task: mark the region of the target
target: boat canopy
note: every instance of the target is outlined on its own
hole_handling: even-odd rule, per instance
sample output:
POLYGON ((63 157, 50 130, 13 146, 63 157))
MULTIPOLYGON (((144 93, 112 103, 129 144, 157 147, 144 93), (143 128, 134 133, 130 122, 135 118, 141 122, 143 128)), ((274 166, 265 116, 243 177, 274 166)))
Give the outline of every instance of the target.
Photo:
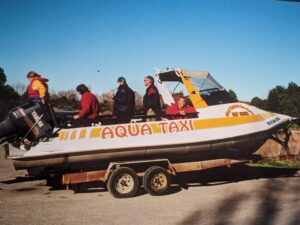
MULTIPOLYGON (((211 76, 209 72, 205 71, 196 71, 175 69, 170 71, 159 72, 157 75, 158 87, 165 103, 169 105, 174 103, 173 95, 180 84, 184 84, 184 89, 196 109, 204 108, 210 105, 223 104, 237 101, 232 99, 222 86, 211 76), (168 90, 164 83, 171 83, 177 83, 173 91, 168 90)), ((179 90, 180 93, 183 90, 179 90)))
POLYGON ((159 83, 160 82, 179 82, 183 83, 183 78, 190 79, 198 91, 203 91, 208 89, 217 88, 221 90, 224 89, 210 74, 209 72, 205 71, 201 71, 181 70, 176 69, 174 70, 163 72, 161 72, 157 74, 159 83))

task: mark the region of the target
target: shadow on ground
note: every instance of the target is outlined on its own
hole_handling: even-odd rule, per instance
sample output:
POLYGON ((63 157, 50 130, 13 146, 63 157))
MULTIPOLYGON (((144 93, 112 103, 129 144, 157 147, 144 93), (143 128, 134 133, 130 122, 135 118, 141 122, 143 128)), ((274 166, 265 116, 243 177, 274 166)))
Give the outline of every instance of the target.
MULTIPOLYGON (((246 206, 248 201, 255 197, 259 199, 261 203, 256 210, 258 211, 260 216, 247 221, 245 223, 252 225, 263 225, 280 224, 277 219, 280 219, 281 212, 283 204, 291 204, 296 211, 292 215, 298 215, 289 217, 287 221, 283 223, 287 225, 296 225, 300 223, 300 195, 298 195, 288 202, 284 202, 280 197, 288 192, 293 193, 299 193, 299 185, 294 184, 298 182, 287 183, 285 179, 279 179, 283 177, 295 177, 295 179, 299 179, 297 169, 260 168, 250 167, 243 165, 233 166, 230 168, 220 168, 196 173, 184 174, 178 178, 185 184, 187 188, 194 186, 220 185, 234 182, 238 182, 255 179, 268 178, 277 178, 269 180, 257 189, 254 193, 240 192, 226 195, 224 200, 220 202, 214 213, 213 224, 218 225, 235 224, 235 214, 246 206)), ((201 224, 201 220, 206 217, 205 210, 203 208, 194 210, 177 225, 183 225, 187 224, 192 225, 197 224, 201 224)))
MULTIPOLYGON (((234 182, 238 182, 246 180, 258 179, 263 178, 269 178, 292 177, 297 175, 297 169, 268 168, 258 167, 250 167, 246 165, 234 165, 230 167, 222 167, 216 168, 195 172, 191 172, 178 174, 176 178, 173 178, 173 184, 170 190, 169 194, 173 194, 179 192, 181 188, 188 189, 189 187, 202 186, 221 185, 234 182)), ((101 192, 106 191, 106 185, 102 182, 90 182, 88 183, 84 183, 77 185, 71 185, 70 188, 75 190, 76 193, 80 193, 84 192, 88 193, 97 192, 101 192)), ((8 184, 12 184, 37 180, 47 179, 44 175, 39 177, 17 177, 12 180, 2 181, 2 183, 8 184)), ((65 187, 57 183, 48 182, 47 185, 52 187, 50 190, 56 190, 61 189, 65 187)), ((146 193, 141 191, 140 196, 146 193)))
POLYGON ((177 176, 176 181, 179 185, 186 189, 191 186, 216 185, 220 185, 228 183, 244 181, 245 180, 250 180, 264 178, 293 177, 297 175, 297 169, 270 168, 256 167, 252 167, 245 165, 234 165, 230 167, 223 167, 206 170, 190 173, 182 173, 177 176))

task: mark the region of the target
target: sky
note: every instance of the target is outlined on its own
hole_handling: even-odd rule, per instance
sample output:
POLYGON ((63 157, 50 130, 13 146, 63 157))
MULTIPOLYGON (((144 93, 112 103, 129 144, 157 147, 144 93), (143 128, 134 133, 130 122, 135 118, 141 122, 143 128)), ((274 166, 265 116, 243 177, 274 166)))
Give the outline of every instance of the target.
POLYGON ((99 94, 107 92, 117 87, 116 81, 119 76, 124 76, 132 89, 144 95, 145 89, 142 78, 147 75, 155 75, 155 69, 177 68, 191 70, 209 71, 214 78, 227 89, 233 89, 240 100, 249 101, 254 97, 266 98, 269 91, 277 85, 287 86, 290 81, 300 85, 300 2, 266 0, 137 0, 0 0, 0 67, 4 69, 8 84, 12 86, 19 83, 28 84, 27 73, 32 70, 49 79, 49 86, 51 91, 75 89, 77 85, 83 83, 90 87, 92 92, 99 94))

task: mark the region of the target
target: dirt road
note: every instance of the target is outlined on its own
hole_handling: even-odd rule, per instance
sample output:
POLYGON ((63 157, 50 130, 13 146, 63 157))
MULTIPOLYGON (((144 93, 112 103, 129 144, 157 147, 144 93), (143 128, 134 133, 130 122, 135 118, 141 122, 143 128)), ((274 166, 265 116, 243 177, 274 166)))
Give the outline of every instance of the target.
POLYGON ((184 189, 175 184, 172 189, 172 193, 166 196, 154 197, 147 194, 142 191, 139 196, 128 199, 115 199, 101 186, 92 184, 83 188, 82 192, 74 194, 73 190, 54 190, 43 180, 24 179, 25 171, 14 171, 11 162, 4 159, 4 151, 0 147, 0 225, 35 224, 49 225, 70 224, 74 225, 103 224, 139 224, 175 224, 180 225, 191 224, 246 224, 253 225, 262 224, 266 225, 271 224, 293 225, 300 224, 300 177, 294 174, 298 171, 284 170, 270 170, 249 168, 244 166, 236 166, 229 168, 222 168, 208 172, 189 174, 182 176, 182 180, 188 183, 184 189))

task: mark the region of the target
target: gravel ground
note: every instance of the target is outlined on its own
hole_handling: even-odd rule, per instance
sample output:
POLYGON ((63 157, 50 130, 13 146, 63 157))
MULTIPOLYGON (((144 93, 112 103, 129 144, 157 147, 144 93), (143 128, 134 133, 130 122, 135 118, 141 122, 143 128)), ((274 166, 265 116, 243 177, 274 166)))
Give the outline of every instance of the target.
POLYGON ((0 147, 0 225, 33 224, 54 225, 65 224, 79 225, 98 224, 134 224, 175 224, 180 225, 191 224, 246 224, 253 225, 262 224, 266 225, 271 224, 293 225, 300 224, 300 185, 299 172, 294 170, 251 168, 244 166, 234 166, 230 168, 224 168, 198 173, 190 173, 181 176, 182 181, 187 183, 184 188, 174 185, 170 194, 158 197, 151 196, 142 191, 137 197, 126 199, 115 199, 100 185, 91 184, 82 186, 80 193, 75 193, 71 190, 55 190, 46 184, 45 180, 30 179, 25 177, 26 171, 15 171, 10 160, 4 160, 4 151, 0 147))

